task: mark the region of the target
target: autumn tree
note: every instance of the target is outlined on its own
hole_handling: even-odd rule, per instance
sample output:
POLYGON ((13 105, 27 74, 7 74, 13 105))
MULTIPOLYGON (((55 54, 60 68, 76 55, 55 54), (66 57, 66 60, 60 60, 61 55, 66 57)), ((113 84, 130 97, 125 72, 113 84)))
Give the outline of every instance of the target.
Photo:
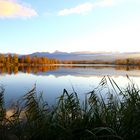
POLYGON ((0 63, 4 64, 6 61, 5 56, 6 55, 2 54, 0 56, 0 63))
POLYGON ((31 63, 31 59, 30 55, 26 55, 28 56, 25 56, 25 62, 29 64, 31 63))
POLYGON ((14 53, 13 60, 13 64, 16 65, 18 64, 18 60, 19 60, 17 55, 15 54, 14 53))
POLYGON ((22 63, 22 65, 25 61, 25 57, 23 55, 20 59, 20 63, 22 63))

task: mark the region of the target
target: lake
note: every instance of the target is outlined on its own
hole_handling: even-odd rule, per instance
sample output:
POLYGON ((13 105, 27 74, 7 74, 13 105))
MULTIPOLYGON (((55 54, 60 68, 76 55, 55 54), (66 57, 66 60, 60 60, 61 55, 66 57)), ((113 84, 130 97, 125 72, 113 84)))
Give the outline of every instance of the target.
POLYGON ((5 89, 5 98, 6 106, 10 105, 34 87, 35 83, 36 85, 36 89, 38 94, 42 92, 44 97, 50 105, 54 104, 56 101, 57 97, 59 97, 63 92, 63 88, 67 89, 69 93, 73 92, 73 90, 77 92, 81 100, 82 99, 84 98, 85 94, 91 91, 96 87, 97 87, 103 77, 108 75, 114 79, 119 86, 123 88, 127 86, 128 82, 126 75, 129 75, 132 80, 139 86, 140 86, 140 67, 132 66, 122 66, 100 65, 51 65, 49 66, 40 66, 32 67, 28 66, 24 67, 17 67, 11 68, 0 67, 0 83, 5 89))

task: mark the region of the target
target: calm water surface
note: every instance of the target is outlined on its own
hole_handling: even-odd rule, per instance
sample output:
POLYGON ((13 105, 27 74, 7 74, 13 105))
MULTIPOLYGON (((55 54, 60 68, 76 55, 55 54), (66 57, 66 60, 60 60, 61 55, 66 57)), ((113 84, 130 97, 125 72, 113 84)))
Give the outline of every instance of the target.
POLYGON ((43 92, 43 95, 50 105, 55 103, 58 96, 59 97, 62 93, 64 88, 71 92, 73 91, 73 88, 79 95, 81 99, 83 99, 85 95, 85 93, 92 91, 95 87, 97 87, 103 76, 109 75, 117 82, 120 87, 126 87, 128 82, 126 75, 129 75, 132 80, 139 86, 140 86, 140 67, 112 66, 98 65, 100 66, 86 65, 79 65, 75 66, 57 66, 35 67, 31 67, 9 68, 0 68, 0 83, 5 89, 5 99, 6 105, 9 105, 16 100, 21 97, 31 89, 36 83, 37 93, 43 92))

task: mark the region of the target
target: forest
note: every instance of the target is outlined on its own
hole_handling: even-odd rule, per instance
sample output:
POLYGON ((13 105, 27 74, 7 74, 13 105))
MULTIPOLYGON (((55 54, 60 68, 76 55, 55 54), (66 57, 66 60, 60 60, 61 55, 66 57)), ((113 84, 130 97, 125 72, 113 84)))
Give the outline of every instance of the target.
POLYGON ((0 66, 15 66, 30 65, 34 66, 38 65, 51 64, 55 64, 59 63, 59 60, 55 59, 51 59, 47 57, 42 57, 34 56, 32 57, 29 55, 19 57, 17 54, 12 55, 10 54, 6 55, 2 54, 0 56, 0 66))

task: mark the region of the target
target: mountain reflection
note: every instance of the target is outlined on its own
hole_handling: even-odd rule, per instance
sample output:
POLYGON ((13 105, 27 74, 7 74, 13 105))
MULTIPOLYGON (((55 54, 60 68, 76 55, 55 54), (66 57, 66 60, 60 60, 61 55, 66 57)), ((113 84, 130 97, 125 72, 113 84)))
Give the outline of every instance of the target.
POLYGON ((10 74, 8 75, 14 74, 18 74, 19 72, 28 73, 36 74, 41 73, 46 73, 50 71, 55 71, 61 68, 65 69, 66 72, 69 69, 76 69, 80 71, 82 69, 91 69, 89 70, 94 69, 92 70, 97 69, 105 69, 105 68, 109 69, 111 68, 115 70, 129 71, 136 70, 140 70, 140 66, 132 66, 120 65, 122 66, 118 65, 49 65, 45 66, 21 66, 17 67, 19 66, 11 67, 2 67, 1 65, 0 70, 0 74, 10 74))

